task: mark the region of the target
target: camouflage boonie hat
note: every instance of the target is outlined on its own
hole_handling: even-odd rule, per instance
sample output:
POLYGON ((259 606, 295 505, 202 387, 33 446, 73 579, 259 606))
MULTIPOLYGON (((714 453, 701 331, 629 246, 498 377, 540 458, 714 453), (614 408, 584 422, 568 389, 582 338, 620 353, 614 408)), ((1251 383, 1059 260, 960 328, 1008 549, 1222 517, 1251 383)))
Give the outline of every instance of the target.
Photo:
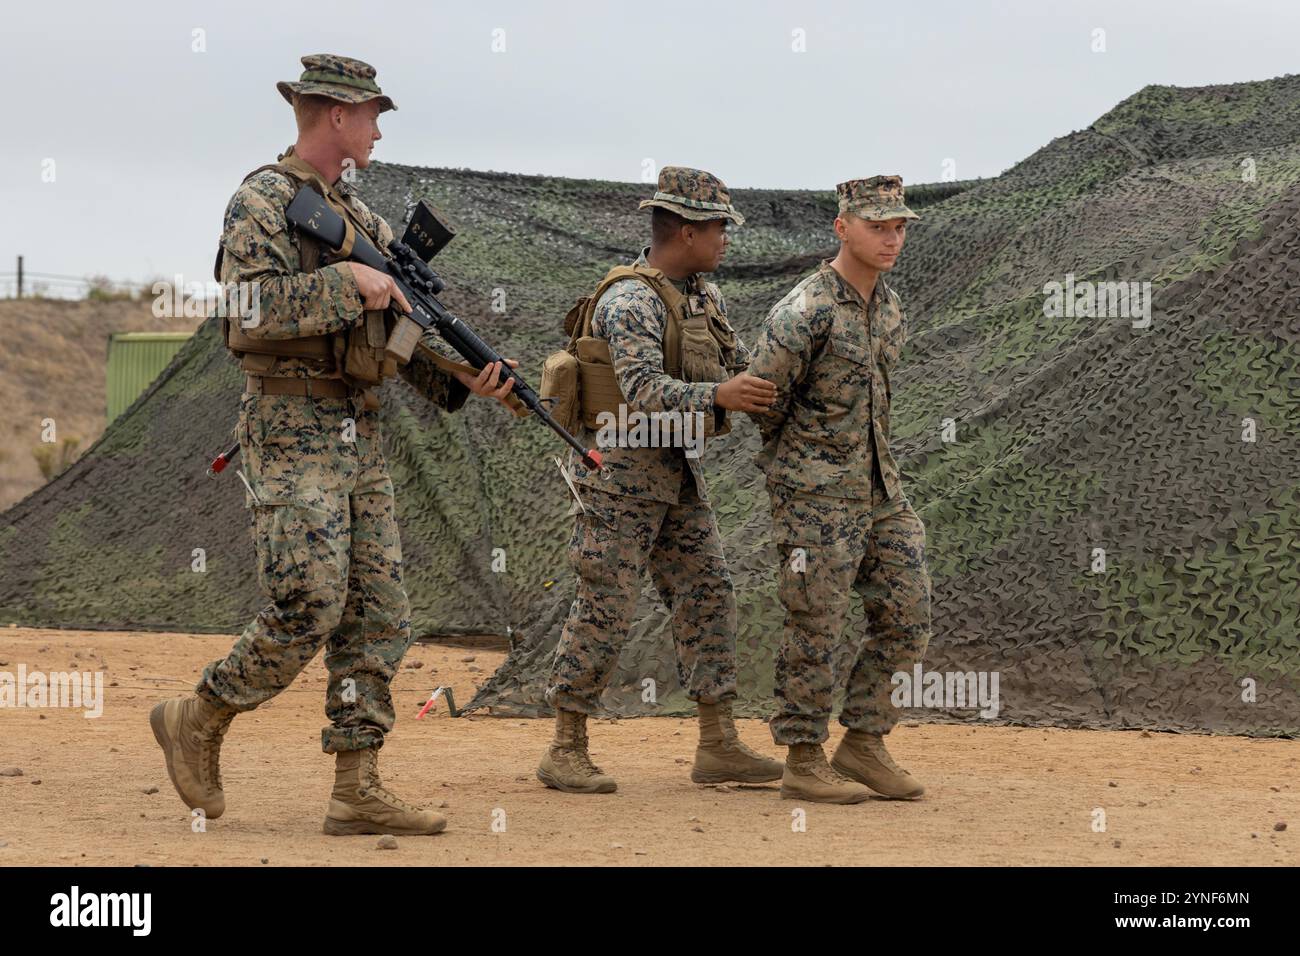
POLYGON ((324 96, 339 102, 357 104, 379 98, 382 112, 397 109, 391 98, 383 94, 375 81, 376 71, 371 65, 358 60, 332 54, 318 54, 301 57, 301 62, 305 69, 298 82, 280 81, 276 88, 291 105, 296 94, 310 94, 324 96))
POLYGON ((917 219, 922 218, 904 205, 904 189, 901 176, 876 176, 866 179, 851 180, 837 185, 837 192, 839 203, 839 214, 843 216, 850 212, 866 220, 882 221, 896 218, 917 219))
POLYGON ((642 210, 653 207, 664 208, 692 221, 728 219, 742 226, 745 218, 731 205, 729 193, 724 183, 712 174, 705 171, 686 167, 668 166, 661 170, 658 179, 657 191, 652 198, 642 201, 638 208, 642 210))

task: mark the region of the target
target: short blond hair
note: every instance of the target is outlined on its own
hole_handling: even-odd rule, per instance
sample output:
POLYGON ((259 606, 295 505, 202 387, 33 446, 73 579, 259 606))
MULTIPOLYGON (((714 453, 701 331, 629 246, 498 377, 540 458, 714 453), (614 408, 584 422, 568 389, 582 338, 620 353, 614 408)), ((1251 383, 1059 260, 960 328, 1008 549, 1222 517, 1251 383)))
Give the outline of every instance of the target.
POLYGON ((296 94, 293 99, 293 108, 298 129, 300 133, 310 129, 318 123, 333 106, 343 104, 328 97, 315 94, 296 94))

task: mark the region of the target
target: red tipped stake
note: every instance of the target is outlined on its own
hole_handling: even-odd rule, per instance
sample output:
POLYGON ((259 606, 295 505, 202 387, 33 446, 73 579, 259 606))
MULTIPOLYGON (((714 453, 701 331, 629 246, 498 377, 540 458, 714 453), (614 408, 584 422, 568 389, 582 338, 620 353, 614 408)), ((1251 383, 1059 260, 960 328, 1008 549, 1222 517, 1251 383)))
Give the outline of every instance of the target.
POLYGON ((441 686, 435 689, 426 703, 419 712, 416 719, 420 719, 424 717, 443 693, 445 688, 441 686))
POLYGON ((239 453, 240 447, 237 442, 227 450, 215 458, 210 465, 207 473, 209 477, 214 477, 224 469, 239 453))
POLYGON ((603 459, 600 452, 590 448, 584 455, 589 467, 597 469, 603 468, 603 459))

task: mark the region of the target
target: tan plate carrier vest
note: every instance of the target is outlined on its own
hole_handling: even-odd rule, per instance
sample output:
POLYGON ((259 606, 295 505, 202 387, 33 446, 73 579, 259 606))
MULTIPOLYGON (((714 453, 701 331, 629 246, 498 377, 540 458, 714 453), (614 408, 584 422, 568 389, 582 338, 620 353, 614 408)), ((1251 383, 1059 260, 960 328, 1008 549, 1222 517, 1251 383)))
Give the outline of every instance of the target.
MULTIPOLYGON (((592 321, 598 301, 611 285, 626 278, 638 279, 651 287, 665 305, 668 317, 663 342, 664 370, 670 377, 689 382, 723 382, 731 378, 722 356, 736 348, 737 336, 701 285, 684 295, 662 271, 646 265, 612 267, 591 295, 580 298, 565 318, 565 332, 571 337, 567 349, 550 355, 543 367, 541 396, 550 401, 551 415, 568 430, 575 431, 580 422, 592 430, 600 427, 596 417, 602 412, 618 413, 618 407, 627 402, 618 385, 607 341, 592 335, 592 321)), ((722 425, 714 434, 719 436, 730 431, 729 415, 724 414, 722 425)))
MULTIPOLYGON (((241 370, 250 375, 266 377, 278 358, 300 358, 334 363, 329 377, 339 379, 350 388, 363 389, 367 409, 379 408, 378 397, 371 388, 397 373, 397 363, 385 354, 387 339, 394 323, 391 311, 366 311, 361 321, 339 333, 273 340, 250 337, 240 329, 236 310, 230 309, 223 324, 225 344, 240 362, 241 370)), ((339 200, 329 188, 291 163, 283 161, 258 167, 245 177, 244 183, 264 170, 275 170, 299 185, 308 185, 320 193, 331 208, 378 247, 378 237, 370 235, 348 204, 339 200)), ((301 273, 309 273, 344 260, 346 256, 326 248, 316 239, 298 232, 290 225, 300 252, 301 273)), ((221 282, 223 249, 219 244, 214 271, 216 281, 221 282)))

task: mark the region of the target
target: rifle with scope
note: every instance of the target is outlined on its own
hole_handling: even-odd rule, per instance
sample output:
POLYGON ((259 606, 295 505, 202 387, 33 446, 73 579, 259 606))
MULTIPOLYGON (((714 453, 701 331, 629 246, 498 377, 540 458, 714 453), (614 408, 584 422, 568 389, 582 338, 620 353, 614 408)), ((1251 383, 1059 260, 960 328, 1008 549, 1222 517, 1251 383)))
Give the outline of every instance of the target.
MULTIPOLYGON (((391 276, 413 309, 410 314, 401 316, 387 340, 386 353, 400 363, 408 362, 423 332, 431 327, 477 371, 495 362, 501 362, 501 377, 495 385, 514 379, 513 393, 521 403, 581 455, 587 468, 599 469, 603 463, 599 451, 586 448, 552 417, 543 400, 492 346, 488 345, 471 327, 448 310, 436 297, 447 285, 427 264, 455 237, 455 233, 423 199, 414 210, 402 240, 391 241, 387 257, 324 201, 323 197, 309 186, 303 186, 285 211, 288 222, 318 239, 345 260, 359 262, 391 276)), ((222 471, 238 452, 238 445, 214 459, 209 469, 210 476, 222 471)))

